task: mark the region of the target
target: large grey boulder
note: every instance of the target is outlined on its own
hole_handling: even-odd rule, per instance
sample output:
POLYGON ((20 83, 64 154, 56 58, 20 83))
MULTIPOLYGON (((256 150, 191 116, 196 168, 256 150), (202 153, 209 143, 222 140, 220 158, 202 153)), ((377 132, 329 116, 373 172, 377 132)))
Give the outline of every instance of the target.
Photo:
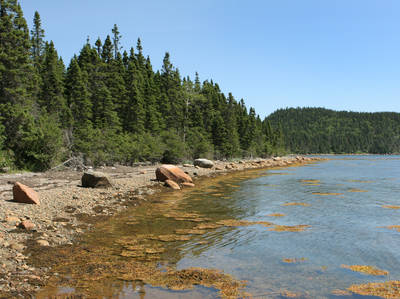
POLYGON ((100 172, 89 171, 84 173, 81 179, 82 185, 83 187, 98 188, 105 188, 112 187, 111 181, 109 177, 105 174, 101 172, 100 172))
POLYGON ((205 159, 197 159, 195 160, 194 161, 194 165, 197 166, 201 167, 202 168, 211 168, 215 165, 214 164, 211 160, 205 159))

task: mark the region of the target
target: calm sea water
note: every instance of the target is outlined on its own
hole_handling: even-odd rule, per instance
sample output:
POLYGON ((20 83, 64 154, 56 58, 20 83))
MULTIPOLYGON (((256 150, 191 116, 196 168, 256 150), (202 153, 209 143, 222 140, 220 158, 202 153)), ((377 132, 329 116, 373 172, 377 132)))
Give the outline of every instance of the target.
MULTIPOLYGON (((220 269, 238 279, 247 281, 247 291, 257 298, 285 298, 283 294, 287 291, 298 294, 300 298, 342 298, 331 293, 334 289, 344 290, 353 284, 394 280, 400 280, 400 232, 386 227, 400 224, 400 209, 389 209, 382 206, 400 206, 400 156, 339 156, 328 161, 302 166, 237 174, 201 181, 195 189, 158 195, 157 204, 147 204, 129 211, 97 227, 83 242, 90 247, 118 252, 117 240, 137 233, 169 234, 180 228, 191 228, 194 224, 189 221, 176 220, 166 217, 166 211, 195 213, 211 222, 227 219, 255 221, 270 221, 277 225, 310 225, 302 232, 272 231, 261 225, 230 227, 225 226, 209 230, 204 234, 192 236, 190 240, 169 243, 167 252, 161 259, 179 269, 194 267, 220 269), (389 272, 389 276, 374 276, 358 273, 342 267, 342 265, 370 265, 389 272), (275 213, 285 214, 281 217, 268 216, 275 213), (307 205, 284 205, 289 203, 302 203, 307 205), (284 259, 292 259, 293 263, 287 263, 284 259)), ((173 291, 155 286, 121 281, 115 277, 115 281, 104 282, 102 289, 98 291, 98 298, 212 298, 218 296, 217 291, 204 287, 196 287, 191 290, 173 291)), ((45 298, 57 294, 68 293, 85 294, 85 289, 68 282, 68 270, 57 269, 67 278, 56 287, 44 288, 37 298, 45 298)), ((343 298, 362 298, 355 294, 343 298)))

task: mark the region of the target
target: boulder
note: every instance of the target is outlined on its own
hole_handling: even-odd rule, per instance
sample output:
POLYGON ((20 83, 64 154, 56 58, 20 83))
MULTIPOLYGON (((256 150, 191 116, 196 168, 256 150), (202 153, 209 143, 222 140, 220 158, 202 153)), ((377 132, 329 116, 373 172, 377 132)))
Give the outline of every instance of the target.
POLYGON ((82 185, 83 187, 100 188, 105 188, 112 187, 111 181, 107 175, 101 172, 97 172, 89 171, 84 173, 81 179, 82 185))
POLYGON ((197 159, 195 160, 194 161, 194 165, 197 166, 201 167, 202 168, 211 168, 215 165, 214 164, 211 160, 205 159, 197 159))
POLYGON ((20 203, 35 204, 39 205, 40 203, 39 197, 38 193, 31 188, 18 182, 16 182, 13 187, 13 200, 20 203))
POLYGON ((175 190, 179 190, 181 189, 179 185, 174 181, 169 179, 168 179, 166 180, 165 181, 165 185, 175 190))
POLYGON ((180 168, 174 165, 170 165, 166 164, 167 165, 162 165, 156 169, 156 177, 158 181, 160 181, 164 182, 167 180, 171 180, 177 183, 181 183, 186 182, 192 183, 193 182, 190 176, 182 171, 180 168))
POLYGON ((279 157, 275 157, 274 156, 273 161, 280 161, 283 160, 279 157))

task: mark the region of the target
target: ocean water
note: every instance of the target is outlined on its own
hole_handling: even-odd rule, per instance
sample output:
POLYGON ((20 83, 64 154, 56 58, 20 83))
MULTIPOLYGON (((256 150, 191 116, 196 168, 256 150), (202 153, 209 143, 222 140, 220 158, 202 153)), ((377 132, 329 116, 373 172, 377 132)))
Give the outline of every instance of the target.
POLYGON ((159 194, 152 198, 152 202, 130 210, 96 226, 94 230, 84 237, 81 244, 67 253, 62 264, 52 270, 57 272, 56 278, 38 293, 38 298, 46 298, 79 295, 95 298, 213 298, 222 296, 217 286, 196 284, 191 289, 171 290, 166 283, 155 278, 154 274, 134 276, 124 267, 130 262, 145 264, 150 268, 180 270, 193 268, 217 269, 237 280, 247 281, 244 291, 256 298, 377 298, 344 291, 353 285, 396 280, 400 280, 400 232, 392 225, 400 225, 400 156, 332 156, 330 160, 297 167, 243 172, 200 181, 194 189, 159 194), (386 275, 375 276, 350 270, 351 265, 371 266, 387 271, 386 275), (148 248, 160 250, 157 254, 150 252, 148 248), (99 268, 93 269, 86 265, 91 263, 99 268), (87 252, 93 252, 93 262, 91 256, 86 257, 87 252), (148 254, 137 254, 147 250, 148 254))

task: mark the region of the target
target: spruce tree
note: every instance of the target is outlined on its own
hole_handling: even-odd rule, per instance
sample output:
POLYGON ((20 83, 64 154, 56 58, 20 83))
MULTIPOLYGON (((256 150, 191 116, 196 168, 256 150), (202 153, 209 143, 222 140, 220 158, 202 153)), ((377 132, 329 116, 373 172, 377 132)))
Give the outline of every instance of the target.
POLYGON ((146 113, 145 108, 144 97, 140 87, 141 82, 143 79, 135 63, 131 61, 128 67, 126 79, 127 87, 127 92, 128 100, 125 107, 124 128, 126 131, 137 134, 143 134, 145 130, 146 113))
POLYGON ((120 45, 120 41, 122 37, 120 34, 120 33, 116 24, 114 24, 114 26, 112 30, 113 35, 113 39, 114 55, 115 60, 117 57, 117 55, 122 47, 120 45))
POLYGON ((21 138, 24 128, 29 128, 34 119, 29 115, 32 115, 34 104, 37 94, 37 75, 32 65, 31 57, 30 53, 31 47, 28 28, 20 6, 16 0, 0 0, 0 118, 5 128, 6 142, 10 148, 19 153, 23 152, 24 144, 21 138), (26 127, 22 124, 28 124, 26 127))
POLYGON ((91 133, 93 127, 91 119, 92 119, 92 104, 89 98, 89 93, 87 89, 87 73, 82 71, 75 56, 71 61, 71 62, 67 72, 66 85, 67 89, 66 92, 74 120, 73 128, 74 140, 74 146, 75 150, 84 152, 89 150, 91 133))
POLYGON ((113 56, 113 44, 109 35, 108 34, 103 44, 101 56, 104 62, 108 63, 112 60, 113 56))
POLYGON ((40 74, 41 74, 41 90, 39 96, 39 102, 41 106, 45 108, 50 115, 55 115, 59 121, 61 121, 64 127, 67 127, 70 122, 70 112, 67 106, 64 96, 65 93, 64 88, 64 71, 63 67, 60 63, 57 52, 52 41, 50 43, 46 43, 43 63, 40 74))
POLYGON ((31 31, 32 56, 36 65, 40 65, 41 63, 45 48, 44 35, 44 31, 42 28, 41 23, 41 19, 39 13, 35 11, 33 23, 33 28, 31 31))
POLYGON ((179 69, 175 69, 170 61, 170 56, 168 52, 164 55, 161 77, 161 93, 162 101, 166 101, 163 106, 164 111, 161 111, 166 120, 167 126, 176 129, 180 134, 183 130, 184 112, 184 102, 182 93, 180 73, 179 75, 179 69))

